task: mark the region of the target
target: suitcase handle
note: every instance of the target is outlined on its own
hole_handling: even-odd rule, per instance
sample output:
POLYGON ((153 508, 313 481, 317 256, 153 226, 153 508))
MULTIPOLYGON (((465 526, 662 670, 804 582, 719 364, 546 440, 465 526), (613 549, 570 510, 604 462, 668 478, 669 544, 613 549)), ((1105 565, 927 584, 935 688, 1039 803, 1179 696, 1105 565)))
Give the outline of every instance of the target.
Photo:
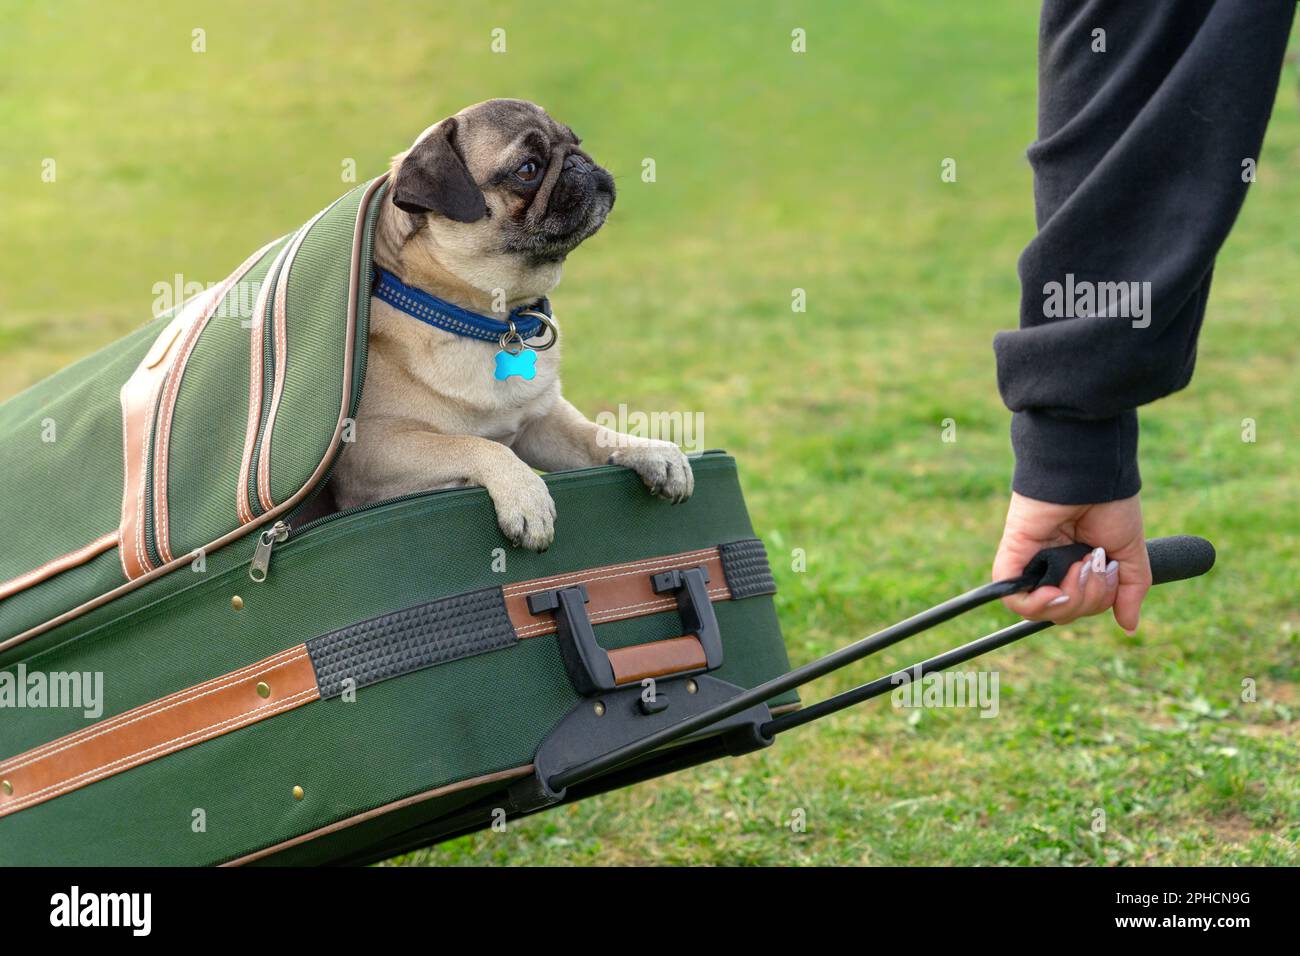
MULTIPOLYGON (((562 793, 567 787, 593 778, 666 745, 682 739, 741 712, 992 601, 1048 583, 1058 582, 1073 560, 1091 548, 1066 547, 1041 551, 1020 576, 986 584, 950 599, 807 664, 741 692, 729 700, 551 776, 544 784, 549 792, 562 793)), ((1210 541, 1190 535, 1147 540, 1147 547, 1154 583, 1162 584, 1206 574, 1215 565, 1215 551, 1210 541)), ((777 734, 875 696, 896 685, 899 673, 845 692, 795 712, 771 719, 758 728, 758 733, 769 740, 777 734)), ((914 672, 922 674, 940 670, 1053 626, 1051 622, 1024 621, 916 665, 914 672)))
POLYGON ((588 593, 583 583, 528 595, 527 602, 531 614, 554 612, 561 652, 567 674, 577 691, 586 697, 649 679, 671 676, 676 677, 717 669, 723 662, 723 651, 717 619, 707 589, 709 578, 705 566, 664 571, 650 576, 655 594, 675 593, 683 627, 683 636, 607 651, 598 644, 587 607, 588 593))

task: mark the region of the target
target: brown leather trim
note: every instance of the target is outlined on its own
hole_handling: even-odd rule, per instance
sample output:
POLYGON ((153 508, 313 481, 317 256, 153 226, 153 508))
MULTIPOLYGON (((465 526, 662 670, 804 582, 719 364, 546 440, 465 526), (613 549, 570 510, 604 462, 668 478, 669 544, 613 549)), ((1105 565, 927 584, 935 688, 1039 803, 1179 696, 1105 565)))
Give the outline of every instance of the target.
POLYGON ((169 537, 168 474, 170 436, 180 384, 189 360, 203 331, 228 293, 264 256, 275 243, 271 242, 264 246, 248 258, 215 288, 206 293, 209 297, 187 325, 175 356, 167 365, 158 406, 153 453, 153 490, 152 497, 155 547, 164 564, 172 560, 169 537))
POLYGON ((120 390, 119 397, 122 410, 124 483, 119 529, 119 556, 126 578, 131 581, 153 569, 144 546, 144 499, 150 440, 157 395, 165 379, 168 366, 165 360, 201 307, 205 294, 201 294, 188 302, 158 336, 140 364, 120 390))
POLYGON ((260 425, 264 374, 264 323, 266 310, 273 291, 272 277, 280 270, 294 240, 289 240, 279 252, 269 268, 256 300, 251 318, 250 339, 249 395, 245 441, 242 454, 236 498, 236 512, 238 520, 243 523, 249 523, 255 520, 248 502, 248 492, 251 462, 260 425))
POLYGON ((319 213, 304 226, 292 245, 282 267, 275 289, 273 311, 275 343, 275 364, 271 402, 265 423, 262 427, 263 437, 258 463, 257 483, 259 499, 263 510, 269 510, 274 507, 270 486, 270 460, 274 426, 284 387, 287 362, 287 320, 286 307, 288 279, 298 251, 310 231, 330 207, 319 213))
POLYGON ((0 763, 0 775, 11 786, 0 790, 0 817, 20 811, 147 762, 320 698, 314 671, 305 645, 301 644, 257 663, 138 707, 0 763), (257 691, 265 684, 265 698, 257 691))
POLYGON ((703 647, 698 639, 690 635, 607 651, 617 685, 630 684, 649 678, 657 678, 686 671, 705 668, 707 661, 703 647))
POLYGON ((118 532, 114 531, 99 538, 84 547, 52 560, 39 567, 0 584, 0 601, 71 568, 84 564, 118 544, 118 532))
MULTIPOLYGON (((353 365, 356 337, 356 304, 360 281, 361 238, 368 208, 375 192, 389 181, 386 175, 371 181, 362 199, 355 224, 349 288, 349 313, 345 336, 345 346, 340 415, 330 444, 320 463, 298 493, 258 519, 236 528, 200 549, 210 553, 242 538, 254 526, 273 521, 300 503, 325 475, 339 447, 351 399, 353 365)), ((187 565, 194 557, 196 550, 143 575, 13 637, 0 641, 0 652, 5 651, 127 594, 148 582, 187 565)))
POLYGON ((651 585, 651 574, 666 570, 704 565, 709 575, 709 596, 714 601, 730 599, 718 547, 709 548, 562 574, 505 586, 503 591, 507 612, 519 638, 526 638, 555 633, 556 626, 553 614, 532 615, 525 600, 529 594, 581 583, 587 587, 589 601, 587 608, 593 624, 659 613, 675 609, 677 605, 675 596, 655 594, 651 585))
POLYGON ((220 865, 224 867, 241 866, 288 848, 310 841, 368 820, 425 801, 487 784, 515 779, 533 773, 533 765, 528 765, 483 775, 429 790, 383 805, 243 856, 220 865))

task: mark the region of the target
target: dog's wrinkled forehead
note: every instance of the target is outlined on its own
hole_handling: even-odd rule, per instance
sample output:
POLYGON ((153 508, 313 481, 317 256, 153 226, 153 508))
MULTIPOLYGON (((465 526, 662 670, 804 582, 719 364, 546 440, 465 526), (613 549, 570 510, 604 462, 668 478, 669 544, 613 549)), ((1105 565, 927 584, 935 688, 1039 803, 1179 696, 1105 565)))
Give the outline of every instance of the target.
POLYGON ((578 152, 579 141, 570 128, 558 122, 535 104, 522 100, 496 99, 473 105, 427 129, 401 158, 393 176, 392 203, 411 215, 435 214, 460 223, 474 223, 491 217, 484 191, 530 197, 526 202, 515 204, 521 211, 533 207, 546 210, 553 186, 567 167, 566 161, 571 153, 578 152), (527 167, 527 178, 510 179, 522 167, 527 167))
POLYGON ((509 99, 495 99, 476 104, 456 114, 457 128, 457 144, 461 149, 467 166, 476 177, 488 175, 498 167, 503 157, 529 154, 545 157, 557 148, 576 146, 579 141, 571 129, 555 120, 540 107, 528 101, 509 99))

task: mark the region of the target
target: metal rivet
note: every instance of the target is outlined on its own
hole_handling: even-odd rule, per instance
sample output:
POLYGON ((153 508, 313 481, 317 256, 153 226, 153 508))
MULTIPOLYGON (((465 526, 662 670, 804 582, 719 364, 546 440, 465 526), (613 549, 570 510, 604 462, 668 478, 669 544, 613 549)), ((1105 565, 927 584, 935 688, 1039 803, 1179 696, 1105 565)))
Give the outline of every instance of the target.
POLYGON ((256 691, 260 697, 265 698, 270 697, 271 690, 268 684, 264 682, 259 682, 256 686, 256 691))
POLYGON ((231 604, 234 610, 242 610, 244 603, 242 597, 238 595, 234 595, 231 599, 231 604))
POLYGON ((304 799, 305 792, 302 787, 297 785, 293 787, 292 792, 294 799, 300 801, 304 799))
POLYGON ((686 688, 689 694, 695 694, 698 690, 698 685, 696 681, 691 679, 686 682, 686 688))
POLYGON ((0 782, 0 787, 6 796, 13 794, 13 787, 9 780, 6 779, 0 782))
POLYGON ((597 701, 594 705, 594 711, 597 717, 603 717, 606 711, 605 706, 603 702, 597 701))

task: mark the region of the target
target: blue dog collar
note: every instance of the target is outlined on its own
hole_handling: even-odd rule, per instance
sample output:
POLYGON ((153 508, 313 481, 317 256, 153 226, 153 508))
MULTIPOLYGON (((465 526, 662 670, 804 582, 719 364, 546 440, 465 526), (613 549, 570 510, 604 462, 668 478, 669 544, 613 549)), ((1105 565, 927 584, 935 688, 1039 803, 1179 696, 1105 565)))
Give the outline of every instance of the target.
POLYGON ((431 326, 453 334, 499 344, 505 336, 514 333, 523 340, 535 337, 544 331, 542 319, 521 313, 535 311, 551 317, 550 303, 544 298, 534 305, 519 307, 510 312, 510 321, 502 321, 467 310, 404 283, 394 274, 376 266, 377 281, 372 294, 394 308, 431 326))

